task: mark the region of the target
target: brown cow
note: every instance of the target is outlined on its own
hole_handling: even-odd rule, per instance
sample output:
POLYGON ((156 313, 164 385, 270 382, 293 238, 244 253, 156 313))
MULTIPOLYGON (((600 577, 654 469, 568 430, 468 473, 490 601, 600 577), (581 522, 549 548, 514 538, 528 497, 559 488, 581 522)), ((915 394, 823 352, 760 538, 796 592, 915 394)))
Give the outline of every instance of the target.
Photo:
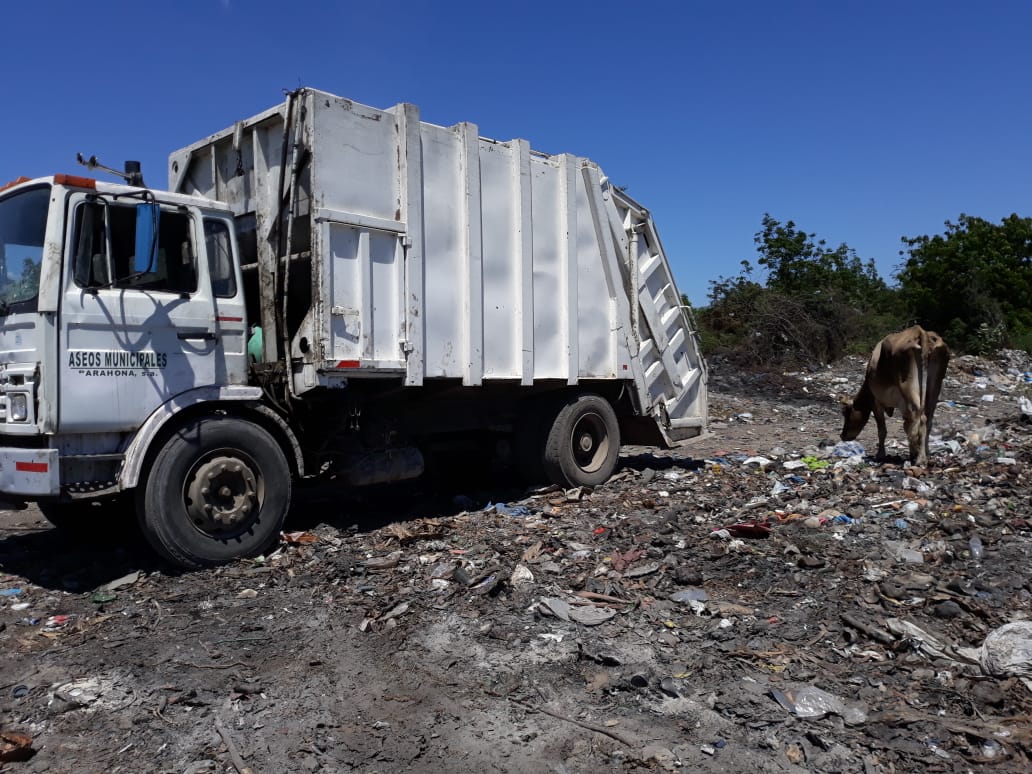
POLYGON ((874 347, 862 386, 854 398, 840 397, 844 421, 841 437, 843 441, 854 440, 864 427, 873 411, 878 431, 878 458, 884 458, 886 433, 885 414, 892 416, 896 408, 901 409, 908 441, 910 461, 920 465, 927 463, 929 433, 950 354, 946 344, 938 334, 914 326, 900 332, 888 335, 874 347))

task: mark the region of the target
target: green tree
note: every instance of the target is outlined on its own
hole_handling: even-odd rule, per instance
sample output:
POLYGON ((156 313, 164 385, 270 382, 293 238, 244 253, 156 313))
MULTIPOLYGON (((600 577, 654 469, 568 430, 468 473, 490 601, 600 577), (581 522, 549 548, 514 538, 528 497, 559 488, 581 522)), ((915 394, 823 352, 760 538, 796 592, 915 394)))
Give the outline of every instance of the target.
POLYGON ((813 241, 817 235, 798 230, 794 222, 790 220, 782 224, 766 213, 762 222, 762 230, 754 236, 759 256, 757 263, 768 271, 768 287, 798 297, 817 294, 825 296, 834 295, 836 302, 863 308, 882 306, 887 300, 888 287, 878 274, 873 260, 862 262, 853 249, 844 243, 835 248, 828 248, 824 239, 813 241))
POLYGON ((847 351, 868 349, 889 328, 897 327, 895 294, 878 275, 873 261, 863 262, 845 242, 834 249, 797 227, 792 220, 782 223, 766 213, 755 237, 758 265, 766 275, 765 284, 754 278, 754 269, 749 261, 743 261, 740 275, 711 282, 710 305, 699 317, 706 351, 721 349, 736 353, 742 359, 761 362, 812 361, 828 362, 847 351))
POLYGON ((981 218, 961 214, 956 223, 945 221, 945 234, 902 238, 908 256, 897 274, 902 298, 914 317, 923 324, 940 332, 953 349, 971 352, 991 351, 1003 346, 1018 347, 1032 350, 1032 219, 1012 214, 995 224, 981 218))

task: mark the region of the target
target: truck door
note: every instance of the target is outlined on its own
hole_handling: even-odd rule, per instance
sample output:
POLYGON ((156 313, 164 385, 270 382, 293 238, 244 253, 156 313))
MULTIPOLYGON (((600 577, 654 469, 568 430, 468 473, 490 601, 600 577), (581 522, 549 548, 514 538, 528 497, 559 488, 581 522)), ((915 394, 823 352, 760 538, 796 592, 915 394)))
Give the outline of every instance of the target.
POLYGON ((225 376, 208 262, 199 260, 205 241, 200 220, 184 207, 161 206, 154 225, 156 248, 146 260, 136 258, 137 199, 93 194, 71 196, 60 322, 60 362, 58 424, 60 433, 118 432, 135 429, 158 405, 191 388, 215 384, 217 376, 225 376))

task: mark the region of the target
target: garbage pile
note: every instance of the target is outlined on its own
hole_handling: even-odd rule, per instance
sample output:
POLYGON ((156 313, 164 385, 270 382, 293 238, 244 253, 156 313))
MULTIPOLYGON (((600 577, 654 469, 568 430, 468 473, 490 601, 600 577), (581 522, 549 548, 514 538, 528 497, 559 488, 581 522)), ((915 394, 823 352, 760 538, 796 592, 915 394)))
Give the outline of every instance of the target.
POLYGON ((293 517, 278 549, 266 557, 206 573, 167 575, 107 546, 54 557, 45 534, 0 533, 0 640, 7 658, 0 703, 0 740, 14 751, 10 770, 201 771, 735 771, 1032 771, 1032 410, 1032 357, 1007 351, 996 358, 954 358, 935 418, 928 467, 909 465, 900 421, 889 423, 888 460, 875 462, 873 425, 854 442, 840 443, 836 394, 856 390, 864 372, 861 358, 806 372, 759 376, 713 371, 713 438, 671 453, 628 448, 616 477, 597 489, 512 489, 473 483, 462 491, 377 493, 313 504, 293 517))

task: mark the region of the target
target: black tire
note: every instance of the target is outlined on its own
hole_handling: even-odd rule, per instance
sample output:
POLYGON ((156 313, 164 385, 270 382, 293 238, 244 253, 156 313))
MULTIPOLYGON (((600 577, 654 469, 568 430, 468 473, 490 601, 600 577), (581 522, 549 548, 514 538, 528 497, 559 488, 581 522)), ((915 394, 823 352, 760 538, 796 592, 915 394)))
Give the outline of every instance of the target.
POLYGON ((618 461, 620 444, 619 426, 616 415, 610 403, 599 395, 583 394, 569 400, 557 413, 548 434, 543 457, 544 468, 551 482, 566 487, 602 485, 612 474, 618 461))
POLYGON ((239 558, 260 555, 277 539, 288 511, 291 497, 291 475, 286 456, 272 435, 252 422, 230 417, 207 416, 191 420, 170 437, 158 453, 138 494, 138 514, 143 535, 157 552, 180 567, 191 569, 214 566, 239 558))
POLYGON ((108 532, 112 526, 121 527, 130 522, 135 512, 132 497, 120 495, 118 497, 101 500, 71 501, 46 501, 38 503, 39 510, 51 525, 62 532, 74 536, 85 536, 108 532))

